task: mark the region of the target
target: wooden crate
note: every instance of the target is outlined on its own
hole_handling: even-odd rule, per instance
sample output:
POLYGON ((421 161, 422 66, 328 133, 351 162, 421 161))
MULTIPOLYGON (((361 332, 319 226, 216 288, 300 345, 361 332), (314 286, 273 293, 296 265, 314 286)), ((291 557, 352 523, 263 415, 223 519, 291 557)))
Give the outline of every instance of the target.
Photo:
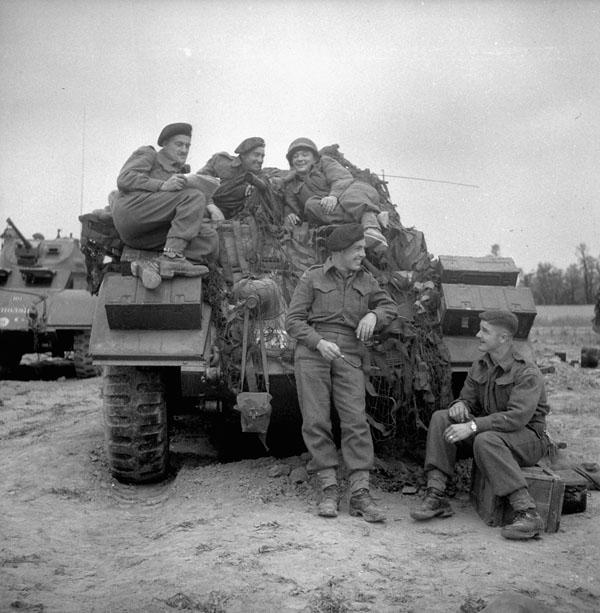
MULTIPOLYGON (((544 522, 545 532, 556 532, 559 528, 565 487, 564 482, 558 475, 549 469, 538 466, 521 468, 527 482, 529 491, 536 504, 537 509, 544 522)), ((494 495, 491 485, 474 463, 472 478, 471 499, 480 517, 490 526, 503 526, 512 522, 514 515, 507 498, 494 495)))
POLYGON ((505 286, 516 286, 519 271, 512 258, 494 257, 489 256, 485 257, 453 256, 440 255, 438 259, 440 268, 441 283, 505 286))

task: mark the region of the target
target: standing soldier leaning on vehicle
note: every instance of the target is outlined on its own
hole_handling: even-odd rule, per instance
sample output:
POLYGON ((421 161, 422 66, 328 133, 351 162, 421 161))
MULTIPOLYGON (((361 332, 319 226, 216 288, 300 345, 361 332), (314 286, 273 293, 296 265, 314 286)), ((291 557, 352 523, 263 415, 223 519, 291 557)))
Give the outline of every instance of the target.
POLYGON ((150 290, 159 286, 162 277, 183 276, 199 276, 209 271, 205 266, 194 264, 190 260, 200 263, 215 253, 218 246, 218 238, 215 230, 205 223, 206 206, 206 196, 198 186, 199 179, 193 175, 189 175, 190 169, 186 163, 191 143, 192 126, 187 123, 174 123, 164 127, 156 141, 161 148, 158 152, 151 146, 142 146, 133 153, 120 171, 117 181, 118 191, 112 199, 111 206, 115 226, 123 242, 129 247, 145 250, 162 250, 162 254, 153 262, 142 260, 132 262, 132 273, 140 278, 144 286, 150 290))
POLYGON ((296 382, 303 421, 302 430, 304 441, 311 456, 307 470, 318 477, 322 493, 318 514, 325 517, 335 517, 338 513, 339 498, 337 478, 338 456, 332 432, 330 397, 340 420, 342 457, 349 473, 351 515, 362 516, 368 522, 385 521, 385 516, 372 500, 369 491, 369 474, 374 462, 373 444, 365 408, 365 374, 361 368, 365 349, 363 343, 370 340, 375 329, 389 324, 397 315, 397 306, 372 275, 361 267, 365 254, 364 230, 360 224, 345 224, 335 229, 327 239, 327 247, 331 254, 324 264, 309 268, 297 284, 287 313, 286 328, 290 336, 298 340, 294 357, 296 382))

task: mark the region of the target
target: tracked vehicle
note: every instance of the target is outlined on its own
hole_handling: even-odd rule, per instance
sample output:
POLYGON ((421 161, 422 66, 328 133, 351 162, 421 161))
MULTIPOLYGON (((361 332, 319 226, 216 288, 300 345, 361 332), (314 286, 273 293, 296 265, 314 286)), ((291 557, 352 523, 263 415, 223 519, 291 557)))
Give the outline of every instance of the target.
MULTIPOLYGON (((164 281, 156 290, 146 290, 130 271, 131 260, 157 257, 156 253, 135 251, 120 243, 106 209, 82 216, 82 244, 91 272, 92 290, 99 292, 90 345, 95 364, 104 365, 103 396, 107 455, 113 476, 124 482, 142 483, 163 479, 169 471, 169 422, 176 413, 199 412, 237 420, 249 436, 258 437, 274 456, 297 453, 301 444, 300 421, 293 375, 293 343, 284 330, 285 313, 295 285, 306 268, 325 259, 324 242, 332 227, 284 229, 278 194, 269 190, 251 192, 243 212, 234 219, 216 223, 220 241, 219 259, 203 279, 176 278, 164 281), (242 396, 256 393, 264 402, 245 407, 242 396)), ((421 444, 431 412, 448 404, 476 353, 472 328, 489 295, 508 294, 514 306, 514 293, 504 289, 515 285, 514 264, 503 262, 513 276, 486 285, 490 275, 469 279, 447 279, 454 265, 434 260, 428 252, 422 232, 402 225, 385 183, 369 171, 356 168, 334 146, 322 150, 379 191, 382 210, 389 212, 389 222, 384 231, 389 247, 385 253, 368 253, 363 263, 398 303, 398 317, 367 347, 370 358, 367 391, 367 411, 375 441, 391 440, 405 448, 421 444), (474 282, 481 288, 461 302, 474 282), (458 286, 459 301, 450 286, 458 286)), ((488 273, 499 263, 475 261, 459 262, 459 268, 482 268, 488 273)), ((526 339, 527 322, 521 331, 526 339)))
POLYGON ((2 248, 0 252, 0 369, 3 376, 8 376, 19 364, 24 353, 52 353, 53 357, 72 357, 77 377, 83 378, 98 375, 98 369, 93 364, 89 352, 89 342, 93 313, 98 299, 87 291, 85 259, 79 247, 79 240, 71 238, 44 239, 40 234, 30 239, 26 238, 9 217, 2 239, 2 248))

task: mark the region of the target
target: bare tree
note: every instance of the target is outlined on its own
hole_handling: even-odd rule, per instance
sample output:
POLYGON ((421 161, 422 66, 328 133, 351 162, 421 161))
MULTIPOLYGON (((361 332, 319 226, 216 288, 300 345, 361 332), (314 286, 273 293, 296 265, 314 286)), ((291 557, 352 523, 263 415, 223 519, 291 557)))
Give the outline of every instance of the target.
POLYGON ((580 243, 576 249, 576 254, 579 259, 579 263, 581 267, 583 280, 585 303, 589 304, 593 302, 593 274, 595 266, 594 258, 588 254, 586 243, 580 243))

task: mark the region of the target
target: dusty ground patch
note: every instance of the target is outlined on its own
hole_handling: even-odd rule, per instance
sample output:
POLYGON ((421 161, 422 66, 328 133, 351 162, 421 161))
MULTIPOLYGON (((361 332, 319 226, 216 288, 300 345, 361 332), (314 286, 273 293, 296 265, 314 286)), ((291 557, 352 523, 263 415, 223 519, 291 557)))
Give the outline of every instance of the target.
MULTIPOLYGON (((339 519, 330 521, 316 517, 314 493, 308 484, 293 484, 287 476, 270 477, 279 461, 268 457, 226 464, 217 463, 208 444, 186 440, 176 476, 164 484, 141 487, 123 486, 110 478, 104 459, 99 378, 81 381, 2 381, 0 389, 0 456, 3 477, 0 487, 1 532, 0 567, 0 610, 129 612, 182 610, 242 612, 343 611, 405 612, 478 611, 500 591, 513 590, 536 597, 563 612, 600 610, 599 570, 600 566, 600 491, 590 494, 587 512, 563 517, 560 531, 534 542, 518 543, 502 540, 498 529, 483 525, 464 494, 454 500, 455 517, 424 524, 414 524, 408 514, 418 498, 377 488, 374 492, 389 516, 386 525, 372 525, 348 516, 346 501, 339 519)), ((549 428, 576 459, 600 459, 600 374, 557 362, 556 372, 546 375, 553 409, 549 428)), ((292 468, 303 464, 299 456, 282 460, 292 468)))

